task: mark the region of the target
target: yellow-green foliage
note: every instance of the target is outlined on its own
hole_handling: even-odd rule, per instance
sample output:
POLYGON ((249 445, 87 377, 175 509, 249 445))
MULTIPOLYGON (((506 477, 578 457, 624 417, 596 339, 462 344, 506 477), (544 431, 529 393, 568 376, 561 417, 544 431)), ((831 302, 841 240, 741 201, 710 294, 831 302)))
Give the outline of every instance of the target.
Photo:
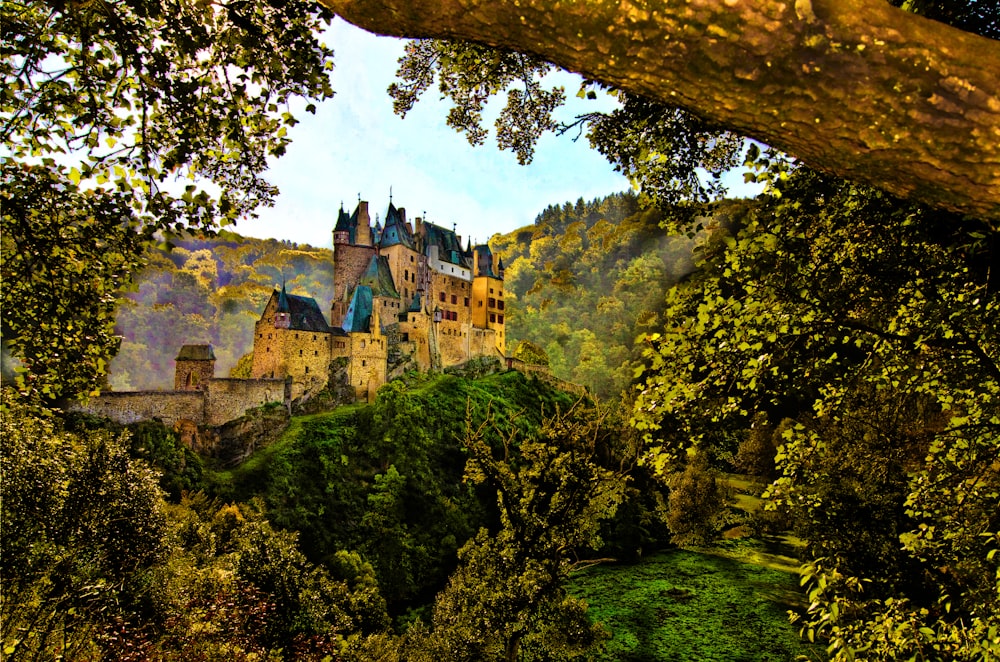
MULTIPOLYGON (((662 212, 642 208, 636 195, 623 193, 592 201, 548 207, 536 219, 534 225, 491 239, 492 250, 503 257, 506 273, 508 346, 515 346, 518 340, 531 340, 547 355, 554 375, 585 386, 602 398, 615 398, 630 384, 639 355, 634 346, 636 335, 661 325, 666 289, 693 269, 692 250, 694 240, 685 236, 670 236, 660 225, 667 219, 662 212)), ((718 205, 711 213, 723 222, 742 213, 743 202, 728 202, 718 205)))
POLYGON ((542 348, 535 344, 527 340, 521 340, 518 344, 512 355, 513 359, 521 360, 528 364, 545 366, 549 366, 549 358, 542 348))

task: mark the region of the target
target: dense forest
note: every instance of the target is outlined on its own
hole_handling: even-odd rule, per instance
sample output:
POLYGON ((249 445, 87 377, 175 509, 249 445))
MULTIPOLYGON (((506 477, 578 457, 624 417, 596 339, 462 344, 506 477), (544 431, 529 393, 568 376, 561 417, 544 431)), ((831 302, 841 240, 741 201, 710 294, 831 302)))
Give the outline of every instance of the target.
POLYGON ((682 210, 663 210, 640 203, 637 194, 626 192, 599 199, 551 206, 538 215, 533 225, 490 239, 491 250, 503 257, 506 269, 505 284, 508 294, 508 336, 512 348, 523 338, 543 348, 553 372, 562 378, 583 385, 603 399, 615 401, 633 384, 635 369, 641 365, 641 345, 636 344, 637 337, 662 327, 666 291, 694 269, 696 248, 710 230, 731 225, 733 217, 745 213, 747 201, 720 201, 689 225, 691 233, 668 233, 663 227, 682 210))

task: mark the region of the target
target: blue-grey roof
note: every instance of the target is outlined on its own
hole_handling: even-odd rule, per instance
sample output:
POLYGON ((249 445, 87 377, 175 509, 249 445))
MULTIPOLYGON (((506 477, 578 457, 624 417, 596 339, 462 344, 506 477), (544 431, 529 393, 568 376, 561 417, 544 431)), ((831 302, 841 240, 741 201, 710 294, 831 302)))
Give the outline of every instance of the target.
POLYGON ((493 278, 500 279, 499 273, 503 269, 501 260, 495 266, 494 261, 494 257, 488 244, 480 244, 475 246, 473 250, 478 254, 478 273, 472 275, 477 276, 487 276, 493 278))
POLYGON ((377 255, 373 255, 371 260, 366 270, 359 279, 358 284, 370 287, 372 291, 373 296, 400 298, 393 281, 390 265, 386 256, 377 255))
POLYGON ((464 255, 463 249, 455 232, 431 223, 424 223, 423 227, 426 234, 426 249, 428 256, 430 246, 438 246, 438 258, 439 260, 467 268, 470 266, 464 255))
POLYGON ((371 288, 364 285, 358 285, 355 289, 342 324, 343 331, 351 333, 358 332, 371 333, 371 321, 373 310, 373 297, 371 288))
POLYGON ((271 295, 278 297, 277 313, 289 313, 290 321, 289 328, 296 330, 329 333, 331 329, 314 298, 288 294, 283 286, 280 292, 275 292, 271 295))
POLYGON ((415 250, 415 244, 409 229, 403 220, 402 216, 391 201, 386 216, 385 225, 382 230, 379 242, 379 246, 383 248, 395 245, 402 245, 408 248, 415 250))
POLYGON ((182 360, 216 360, 213 349, 212 344, 190 344, 182 346, 175 360, 179 361, 182 360))

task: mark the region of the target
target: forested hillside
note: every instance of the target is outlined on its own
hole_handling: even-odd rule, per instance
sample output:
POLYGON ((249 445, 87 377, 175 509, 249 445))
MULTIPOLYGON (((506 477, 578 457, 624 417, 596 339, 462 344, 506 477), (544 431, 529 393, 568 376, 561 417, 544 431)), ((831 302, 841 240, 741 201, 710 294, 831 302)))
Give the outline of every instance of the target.
POLYGON ((224 233, 216 238, 179 240, 170 252, 152 249, 147 252, 149 263, 138 276, 136 287, 121 299, 117 312, 116 332, 123 337, 121 348, 111 365, 110 384, 114 390, 140 390, 173 387, 173 360, 182 344, 212 343, 217 359, 217 375, 226 376, 242 355, 252 350, 253 328, 273 289, 285 282, 289 293, 315 297, 322 310, 329 310, 333 276, 332 253, 328 250, 271 239, 262 240, 224 233))
MULTIPOLYGON (((615 399, 629 386, 642 351, 634 344, 639 334, 657 330, 665 324, 662 315, 667 289, 694 269, 693 253, 699 236, 670 235, 661 227, 667 214, 655 208, 640 206, 637 195, 627 192, 588 202, 584 200, 546 208, 531 226, 491 239, 491 248, 505 260, 509 347, 525 338, 545 349, 554 373, 567 380, 587 386, 600 397, 615 399)), ((743 213, 749 202, 727 201, 714 206, 711 218, 702 218, 704 228, 730 224, 732 218, 743 213)))
POLYGON ((11 659, 28 659, 57 647, 69 659, 92 659, 98 650, 115 659, 263 659, 392 659, 448 659, 441 648, 459 642, 477 659, 491 659, 517 642, 527 650, 562 652, 582 660, 603 631, 587 622, 585 606, 569 597, 563 582, 579 560, 595 553, 628 556, 666 541, 666 528, 656 513, 664 501, 647 469, 635 465, 636 449, 620 418, 593 409, 535 379, 511 371, 475 380, 443 375, 383 386, 375 403, 296 419, 282 438, 236 470, 223 473, 182 445, 171 430, 149 421, 127 431, 87 417, 37 419, 19 403, 1 410, 5 595, 3 638, 11 659), (504 615, 499 629, 482 627, 499 613, 504 615), (419 616, 423 625, 404 627, 419 616))

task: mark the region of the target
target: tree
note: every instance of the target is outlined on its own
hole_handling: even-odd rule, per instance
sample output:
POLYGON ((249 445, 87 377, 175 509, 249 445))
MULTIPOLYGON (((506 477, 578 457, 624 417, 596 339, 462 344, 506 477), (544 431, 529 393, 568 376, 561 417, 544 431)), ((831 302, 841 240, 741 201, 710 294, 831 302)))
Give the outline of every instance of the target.
POLYGON ((742 434, 762 422, 783 428, 776 459, 779 475, 764 494, 773 506, 784 509, 807 542, 808 561, 804 578, 810 605, 802 632, 826 640, 835 660, 850 660, 862 650, 869 659, 994 659, 1000 647, 995 625, 1000 585, 996 498, 1000 491, 1000 293, 994 268, 998 235, 986 222, 950 215, 800 167, 794 169, 766 154, 771 191, 729 232, 719 231, 703 245, 700 270, 668 293, 665 330, 648 336, 647 373, 633 412, 634 423, 662 447, 647 459, 665 470, 686 456, 691 445, 706 451, 728 434, 742 434))
MULTIPOLYGON (((646 99, 684 109, 710 123, 779 147, 816 167, 905 196, 981 216, 1000 219, 1000 169, 997 164, 996 137, 1000 128, 1000 44, 899 10, 880 0, 808 0, 735 3, 718 0, 684 4, 554 3, 544 0, 507 2, 324 0, 325 5, 347 20, 375 33, 406 37, 469 41, 528 54, 646 99)), ((998 35, 997 9, 989 3, 975 3, 980 25, 998 35)))
POLYGON ((495 535, 483 529, 459 551, 461 565, 435 601, 431 631, 416 630, 405 642, 408 659, 497 660, 585 660, 589 649, 603 639, 601 627, 588 623, 585 604, 568 596, 562 582, 580 562, 578 555, 589 547, 597 548, 602 520, 612 517, 625 496, 625 475, 600 467, 596 455, 609 433, 602 416, 579 406, 546 420, 536 438, 514 439, 513 435, 494 439, 499 431, 489 429, 490 421, 474 427, 470 421, 464 443, 470 454, 466 477, 496 489, 502 523, 495 535))
POLYGON ((4 2, 0 15, 2 30, 0 133, 3 143, 3 267, 4 339, 25 362, 25 391, 49 400, 88 392, 97 386, 117 345, 109 329, 114 295, 128 285, 145 245, 191 229, 211 231, 271 202, 276 190, 262 178, 267 160, 285 152, 287 127, 296 123, 288 105, 296 97, 323 99, 332 95, 328 77, 332 52, 317 42, 316 33, 329 14, 306 2, 273 3, 257 6, 234 2, 212 5, 194 1, 120 0, 99 3, 4 2))
POLYGON ((164 542, 165 516, 155 476, 149 468, 129 457, 126 438, 102 431, 81 435, 64 431, 58 421, 28 410, 7 390, 0 414, 0 527, 0 573, 3 577, 0 599, 0 632, 5 660, 47 659, 58 654, 75 659, 98 658, 102 638, 129 607, 166 551, 164 542))

